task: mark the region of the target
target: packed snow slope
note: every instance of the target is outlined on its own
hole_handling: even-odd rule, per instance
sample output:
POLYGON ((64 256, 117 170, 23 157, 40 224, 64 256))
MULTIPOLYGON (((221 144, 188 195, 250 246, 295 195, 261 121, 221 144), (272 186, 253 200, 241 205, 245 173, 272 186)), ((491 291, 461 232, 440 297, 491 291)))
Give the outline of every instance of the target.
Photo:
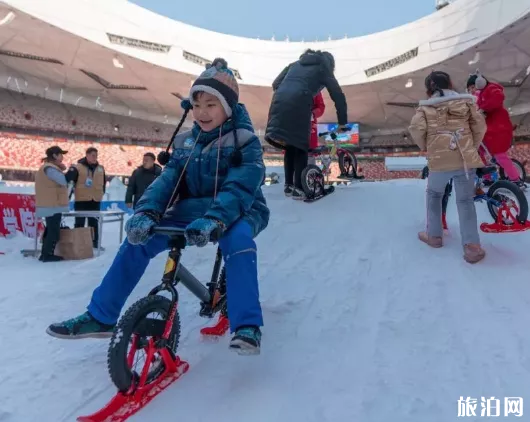
MULTIPOLYGON (((492 397, 515 396, 530 400, 530 260, 530 233, 481 235, 488 256, 475 267, 463 262, 454 197, 450 201, 448 220, 450 228, 445 247, 436 251, 419 242, 416 235, 424 226, 425 180, 404 180, 379 183, 362 183, 337 188, 335 194, 309 205, 284 198, 281 185, 265 187, 272 214, 269 228, 258 237, 261 298, 265 321, 261 356, 243 358, 228 351, 228 336, 215 343, 202 341, 198 329, 211 322, 198 317, 198 302, 182 289, 181 309, 182 329, 180 356, 190 362, 190 371, 133 418, 134 422, 166 421, 297 422, 456 422, 459 396, 479 398, 492 397)), ((32 242, 22 238, 1 241, 0 250, 8 253, 1 257, 0 320, 0 422, 67 422, 101 408, 116 392, 106 372, 107 340, 62 341, 45 335, 46 325, 83 312, 91 294, 111 262, 118 246, 115 224, 105 227, 105 254, 91 261, 42 264, 17 252, 32 242)), ((183 263, 203 280, 208 280, 216 248, 210 247, 186 250, 183 263)), ((146 294, 160 280, 165 258, 164 253, 154 260, 127 305, 146 294)), ((478 204, 479 221, 491 221, 484 204, 478 204)))

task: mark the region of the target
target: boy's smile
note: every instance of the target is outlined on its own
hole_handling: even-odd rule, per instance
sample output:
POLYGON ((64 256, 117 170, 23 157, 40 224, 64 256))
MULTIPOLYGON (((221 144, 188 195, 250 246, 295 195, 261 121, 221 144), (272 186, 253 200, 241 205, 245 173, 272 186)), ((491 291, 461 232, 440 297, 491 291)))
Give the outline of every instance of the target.
POLYGON ((217 97, 206 92, 196 92, 193 96, 192 101, 193 109, 192 111, 194 119, 200 127, 202 131, 207 132, 211 131, 220 126, 227 120, 227 115, 221 103, 217 97))

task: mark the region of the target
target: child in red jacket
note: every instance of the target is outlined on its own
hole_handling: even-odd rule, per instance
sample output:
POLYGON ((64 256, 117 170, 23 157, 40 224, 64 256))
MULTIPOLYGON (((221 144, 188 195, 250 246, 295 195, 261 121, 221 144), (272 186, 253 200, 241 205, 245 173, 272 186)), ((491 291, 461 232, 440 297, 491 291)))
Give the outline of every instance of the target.
MULTIPOLYGON (((314 149, 319 146, 318 135, 318 119, 324 114, 325 110, 325 103, 322 95, 323 94, 319 93, 313 98, 312 119, 311 130, 309 146, 310 149, 314 149)), ((308 159, 308 164, 316 164, 315 157, 309 154, 308 159)))
POLYGON ((313 99, 312 118, 312 122, 310 140, 310 149, 314 149, 318 147, 318 118, 322 117, 325 111, 325 103, 322 94, 318 93, 313 99))
MULTIPOLYGON (((489 81, 477 72, 477 74, 471 75, 467 82, 467 88, 469 92, 477 97, 477 106, 486 116, 487 131, 483 140, 483 144, 491 155, 504 170, 509 180, 523 187, 525 182, 520 180, 519 172, 507 154, 511 147, 513 136, 513 126, 508 112, 504 107, 504 91, 502 86, 489 81)), ((479 150, 482 160, 486 165, 485 152, 479 150)))
MULTIPOLYGON (((318 132, 317 119, 323 115, 325 110, 325 105, 323 97, 321 93, 318 93, 313 99, 311 130, 309 141, 309 148, 310 150, 314 149, 318 147, 318 132)), ((315 158, 309 153, 307 157, 307 161, 305 164, 306 167, 309 164, 315 164, 316 162, 315 158)), ((292 187, 286 186, 284 191, 287 197, 292 196, 292 187)), ((294 172, 294 168, 291 168, 291 171, 294 172)), ((286 176, 287 179, 287 173, 286 176)))

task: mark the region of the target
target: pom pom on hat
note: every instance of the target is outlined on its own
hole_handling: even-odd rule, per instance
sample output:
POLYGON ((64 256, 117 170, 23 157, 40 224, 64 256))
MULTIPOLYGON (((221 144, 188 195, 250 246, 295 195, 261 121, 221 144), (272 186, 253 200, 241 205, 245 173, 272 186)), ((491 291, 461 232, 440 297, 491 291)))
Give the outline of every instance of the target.
POLYGON ((215 58, 213 62, 209 64, 206 65, 206 69, 209 69, 210 67, 214 67, 218 69, 219 70, 224 69, 228 69, 228 65, 225 59, 221 58, 215 58))
POLYGON ((185 110, 191 110, 193 107, 189 99, 185 99, 181 101, 181 108, 185 110))

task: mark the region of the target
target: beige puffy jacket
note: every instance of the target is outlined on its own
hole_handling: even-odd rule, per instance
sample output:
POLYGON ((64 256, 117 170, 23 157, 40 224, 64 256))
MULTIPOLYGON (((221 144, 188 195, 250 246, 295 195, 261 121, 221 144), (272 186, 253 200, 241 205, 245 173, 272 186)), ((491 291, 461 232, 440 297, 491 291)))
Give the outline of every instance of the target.
POLYGON ((427 152, 428 167, 430 171, 450 171, 462 169, 468 170, 485 167, 478 153, 478 149, 486 131, 486 125, 484 117, 479 113, 475 103, 475 99, 472 95, 460 94, 450 90, 444 90, 444 96, 434 96, 427 100, 421 101, 415 115, 412 120, 409 129, 411 136, 420 149, 427 152))

